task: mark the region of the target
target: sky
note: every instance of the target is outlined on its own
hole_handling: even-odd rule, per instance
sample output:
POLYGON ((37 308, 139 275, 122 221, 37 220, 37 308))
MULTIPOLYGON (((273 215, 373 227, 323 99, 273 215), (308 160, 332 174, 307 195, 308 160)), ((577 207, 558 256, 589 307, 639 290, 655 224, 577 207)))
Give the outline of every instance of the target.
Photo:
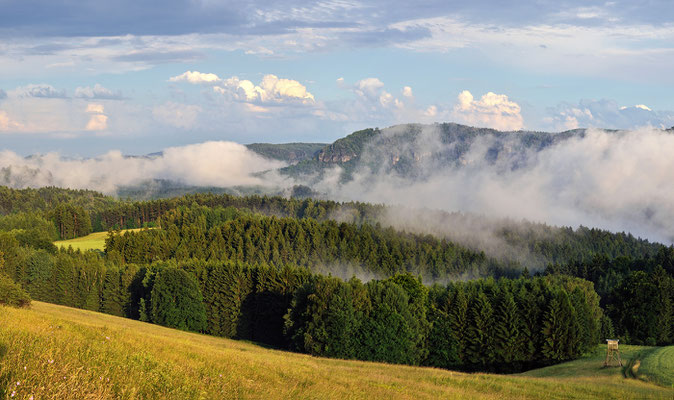
POLYGON ((51 152, 70 157, 91 157, 115 150, 125 154, 146 154, 167 148, 214 141, 252 142, 331 142, 356 130, 412 122, 455 122, 498 129, 560 131, 582 127, 633 129, 643 127, 668 128, 674 125, 674 6, 671 0, 620 1, 484 1, 317 1, 117 0, 0 0, 0 148, 23 156, 51 152))

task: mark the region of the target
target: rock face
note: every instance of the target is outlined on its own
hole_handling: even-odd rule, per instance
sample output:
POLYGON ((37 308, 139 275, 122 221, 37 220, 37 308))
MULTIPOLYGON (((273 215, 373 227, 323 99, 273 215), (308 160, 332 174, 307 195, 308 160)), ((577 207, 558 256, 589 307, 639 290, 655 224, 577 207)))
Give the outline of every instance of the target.
POLYGON ((345 163, 359 157, 363 150, 364 145, 369 142, 374 137, 380 134, 379 129, 365 129, 354 133, 344 138, 338 140, 320 150, 314 158, 320 163, 345 163))
POLYGON ((343 151, 344 150, 334 150, 332 145, 327 147, 328 149, 321 150, 317 155, 318 161, 325 163, 342 163, 347 162, 353 159, 356 155, 356 154, 343 151))

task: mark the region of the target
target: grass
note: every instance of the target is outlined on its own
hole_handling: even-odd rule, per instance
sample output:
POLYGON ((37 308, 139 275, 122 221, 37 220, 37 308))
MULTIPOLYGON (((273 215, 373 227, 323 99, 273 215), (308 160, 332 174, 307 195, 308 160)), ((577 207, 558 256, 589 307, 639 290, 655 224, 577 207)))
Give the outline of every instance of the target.
MULTIPOLYGON (((53 244, 58 247, 65 247, 72 246, 76 250, 78 249, 82 251, 91 250, 98 250, 103 251, 105 246, 105 240, 108 236, 108 232, 96 232, 89 235, 73 239, 56 241, 53 244)), ((143 228, 133 229, 122 230, 121 233, 129 231, 139 231, 143 228)))
POLYGON ((674 390, 636 379, 624 378, 620 368, 602 369, 602 355, 518 375, 468 374, 437 369, 318 358, 305 355, 266 349, 254 344, 179 331, 109 315, 37 302, 29 309, 0 308, 0 399, 119 399, 374 399, 505 399, 597 399, 601 398, 672 399, 674 390))
POLYGON ((637 378, 647 381, 656 383, 660 385, 674 389, 674 346, 651 348, 641 353, 639 358, 634 359, 630 366, 630 373, 637 378))

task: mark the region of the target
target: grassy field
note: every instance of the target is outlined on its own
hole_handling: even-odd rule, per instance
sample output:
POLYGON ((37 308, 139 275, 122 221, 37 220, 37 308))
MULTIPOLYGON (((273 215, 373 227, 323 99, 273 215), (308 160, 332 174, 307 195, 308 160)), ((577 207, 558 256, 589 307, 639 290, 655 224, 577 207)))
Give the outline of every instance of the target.
MULTIPOLYGON (((105 246, 105 239, 107 238, 108 232, 97 232, 89 235, 73 239, 67 240, 55 241, 54 244, 58 247, 66 247, 71 246, 75 249, 80 249, 81 251, 90 250, 98 250, 103 251, 105 246)), ((138 231, 142 229, 130 229, 128 230, 122 230, 121 233, 128 231, 138 231)))
MULTIPOLYGON (((37 302, 29 309, 0 308, 0 399, 111 399, 377 399, 504 399, 592 399, 596 398, 673 399, 674 390, 636 379, 624 378, 620 368, 602 369, 602 353, 593 357, 518 375, 467 374, 435 369, 320 358, 268 349, 249 343, 178 331, 140 322, 97 313, 37 302)), ((630 348, 625 351, 626 356, 639 348, 630 348)))
POLYGON ((629 374, 643 380, 653 382, 666 387, 674 388, 674 346, 667 346, 669 347, 651 348, 641 353, 639 357, 630 360, 629 370, 629 374))

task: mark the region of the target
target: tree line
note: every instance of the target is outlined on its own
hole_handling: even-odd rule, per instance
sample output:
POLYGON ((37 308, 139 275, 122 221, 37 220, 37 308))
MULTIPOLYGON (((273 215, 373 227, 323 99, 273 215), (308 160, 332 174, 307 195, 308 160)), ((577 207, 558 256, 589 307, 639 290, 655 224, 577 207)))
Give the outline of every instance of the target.
MULTIPOLYGON (((540 330, 532 341, 537 356, 532 359, 521 345, 507 358, 495 343, 496 330, 478 341, 489 355, 484 361, 472 357, 469 344, 447 333, 473 330, 485 320, 493 324, 497 315, 515 315, 500 309, 511 294, 517 310, 521 310, 527 297, 537 309, 548 310, 554 299, 562 319, 574 314, 580 330, 589 329, 582 337, 595 335, 598 320, 602 339, 615 335, 630 344, 672 344, 674 335, 674 248, 596 229, 540 228, 505 229, 500 233, 511 243, 558 261, 546 267, 545 278, 517 279, 521 266, 489 257, 436 236, 412 234, 377 225, 375 216, 383 209, 375 205, 258 196, 242 197, 204 194, 147 202, 110 201, 91 192, 54 189, 16 191, 0 187, 0 200, 10 198, 9 214, 0 216, 0 250, 3 254, 3 273, 16 281, 36 299, 170 325, 182 307, 167 305, 171 312, 153 302, 154 283, 160 270, 172 268, 161 280, 154 299, 170 298, 168 287, 189 278, 197 285, 182 284, 187 299, 200 299, 205 315, 179 327, 230 337, 244 338, 300 351, 348 358, 379 359, 367 346, 373 339, 364 333, 353 343, 331 342, 328 333, 346 323, 357 331, 376 328, 371 320, 379 317, 379 307, 395 314, 390 321, 425 315, 399 327, 399 335, 422 330, 428 353, 409 362, 408 355, 387 355, 386 360, 484 371, 505 364, 514 370, 579 353, 577 339, 563 350, 545 349, 540 330), (104 223, 153 226, 159 228, 121 235, 111 233, 105 254, 56 249, 52 240, 80 236, 104 223), (410 310, 413 285, 398 275, 409 272, 427 282, 459 277, 507 277, 517 288, 502 289, 501 283, 455 283, 427 288, 425 307, 410 310), (606 314, 585 319, 576 289, 593 294, 587 287, 560 276, 572 276, 592 282, 606 314), (481 312, 466 311, 469 323, 460 331, 451 319, 455 310, 464 310, 462 296, 469 308, 481 312), (226 304, 220 294, 228 285, 237 288, 226 304), (406 310, 392 284, 401 286, 409 304, 406 310), (322 277, 317 274, 341 276, 346 279, 356 275, 369 282, 322 277), (542 280, 553 289, 535 289, 532 283, 542 280), (281 318, 254 318, 269 313, 281 318), (386 306, 379 303, 380 297, 392 302, 386 306), (571 261, 563 257, 564 251, 573 255, 571 261), (216 287, 207 282, 225 282, 216 287), (26 200, 27 209, 17 204, 26 200)), ((528 335, 521 312, 502 332, 500 337, 528 335)), ((575 324, 564 323, 570 331, 558 335, 578 335, 575 324)), ((545 327, 545 310, 536 316, 538 327, 545 327)), ((592 310, 596 309, 590 295, 585 300, 592 310)))
MULTIPOLYGON (((376 225, 387 211, 386 206, 355 202, 343 203, 327 200, 303 199, 253 195, 244 197, 225 194, 198 193, 167 199, 144 201, 131 201, 114 199, 92 191, 49 188, 16 190, 0 186, 0 214, 36 213, 53 222, 61 239, 83 236, 89 232, 99 232, 111 230, 161 226, 160 219, 174 210, 183 207, 202 206, 206 208, 235 208, 245 212, 298 219, 311 218, 321 222, 328 220, 351 223, 376 225), (65 207, 67 212, 54 212, 65 207), (90 225, 85 221, 88 214, 90 225)), ((625 256, 635 258, 655 255, 664 246, 623 233, 612 233, 607 231, 582 227, 577 229, 552 227, 542 224, 521 221, 507 224, 493 232, 495 236, 514 248, 530 254, 535 267, 544 268, 548 263, 563 264, 578 262, 590 262, 596 255, 605 255, 611 259, 625 256)), ((432 214, 434 220, 445 221, 447 226, 451 226, 454 220, 474 219, 477 224, 489 223, 480 217, 437 211, 426 211, 432 214)), ((479 246, 471 249, 479 253, 479 246)))
POLYGON ((662 247, 655 255, 638 258, 626 257, 610 258, 604 255, 600 255, 587 262, 579 262, 562 265, 550 265, 546 270, 546 274, 565 274, 579 277, 593 282, 602 300, 601 304, 612 321, 616 333, 624 342, 636 344, 657 345, 668 345, 674 343, 674 247, 662 247))
POLYGON ((317 221, 311 218, 280 218, 242 212, 233 208, 211 208, 195 206, 177 208, 160 219, 161 228, 120 234, 111 233, 106 240, 106 253, 112 257, 120 257, 126 263, 149 263, 153 261, 174 259, 179 261, 193 258, 209 260, 235 260, 253 264, 266 264, 278 267, 289 264, 308 268, 315 272, 340 272, 345 276, 356 274, 386 277, 398 272, 412 272, 423 276, 430 281, 442 278, 469 276, 516 276, 518 272, 508 264, 501 264, 479 252, 472 251, 448 241, 428 235, 417 235, 369 224, 339 223, 332 220, 317 221))
POLYGON ((559 276, 487 279, 427 287, 416 277, 408 273, 395 274, 388 278, 364 283, 355 277, 347 281, 334 277, 311 273, 308 269, 287 265, 281 267, 237 261, 173 260, 141 265, 114 263, 93 252, 60 250, 55 253, 18 246, 8 234, 0 235, 4 261, 2 272, 21 284, 34 299, 137 319, 176 328, 232 338, 251 340, 280 348, 322 356, 481 371, 515 371, 578 357, 598 342, 603 316, 591 283, 581 279, 559 276))

